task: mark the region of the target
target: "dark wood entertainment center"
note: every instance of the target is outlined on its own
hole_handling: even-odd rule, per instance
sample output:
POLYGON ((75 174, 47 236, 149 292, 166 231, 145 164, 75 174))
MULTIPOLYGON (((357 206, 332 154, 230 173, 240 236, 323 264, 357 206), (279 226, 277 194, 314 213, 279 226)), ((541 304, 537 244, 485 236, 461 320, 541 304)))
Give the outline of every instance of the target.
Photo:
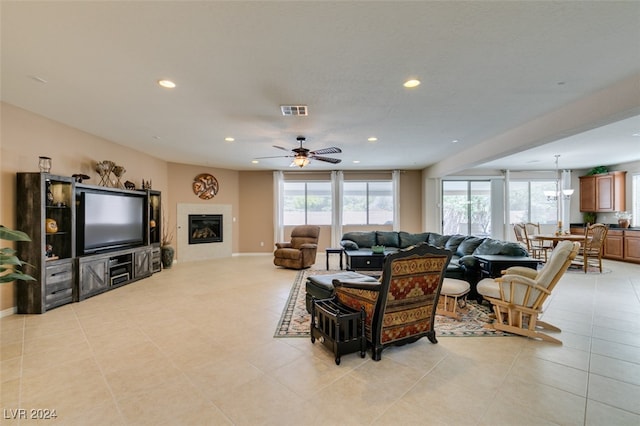
POLYGON ((76 183, 73 178, 45 173, 17 173, 17 228, 30 236, 31 242, 17 242, 18 257, 28 263, 24 271, 34 277, 36 281, 17 281, 17 311, 22 314, 38 314, 65 304, 79 301, 147 277, 161 269, 160 255, 161 221, 161 192, 151 190, 129 190, 76 183), (123 241, 113 246, 93 247, 91 251, 82 246, 84 240, 81 196, 82 192, 88 192, 138 200, 136 210, 138 238, 132 242, 123 241), (143 199, 141 208, 139 199, 143 199))

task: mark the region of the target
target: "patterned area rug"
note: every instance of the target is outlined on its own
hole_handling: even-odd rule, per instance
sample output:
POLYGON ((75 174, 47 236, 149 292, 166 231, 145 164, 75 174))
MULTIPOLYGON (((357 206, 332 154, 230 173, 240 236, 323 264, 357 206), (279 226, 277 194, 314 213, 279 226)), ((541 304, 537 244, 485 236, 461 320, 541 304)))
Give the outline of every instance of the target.
MULTIPOLYGON (((310 317, 306 310, 305 303, 305 287, 306 277, 310 275, 320 275, 338 273, 339 271, 304 270, 297 273, 286 305, 276 330, 274 337, 309 337, 310 317)), ((444 316, 436 315, 435 329, 437 336, 510 336, 510 334, 495 330, 488 327, 493 321, 489 316, 491 310, 488 305, 480 305, 470 300, 465 307, 457 308, 461 318, 460 321, 444 316)))

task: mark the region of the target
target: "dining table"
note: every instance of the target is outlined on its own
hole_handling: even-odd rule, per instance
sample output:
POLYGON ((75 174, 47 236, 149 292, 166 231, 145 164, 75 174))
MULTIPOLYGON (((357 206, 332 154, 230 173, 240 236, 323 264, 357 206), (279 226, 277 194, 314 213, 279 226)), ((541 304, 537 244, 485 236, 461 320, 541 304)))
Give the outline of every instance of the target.
POLYGON ((585 235, 575 234, 567 234, 561 233, 557 234, 553 233, 554 234, 533 234, 529 236, 532 240, 545 241, 551 241, 554 247, 561 241, 568 241, 581 242, 585 240, 585 235))

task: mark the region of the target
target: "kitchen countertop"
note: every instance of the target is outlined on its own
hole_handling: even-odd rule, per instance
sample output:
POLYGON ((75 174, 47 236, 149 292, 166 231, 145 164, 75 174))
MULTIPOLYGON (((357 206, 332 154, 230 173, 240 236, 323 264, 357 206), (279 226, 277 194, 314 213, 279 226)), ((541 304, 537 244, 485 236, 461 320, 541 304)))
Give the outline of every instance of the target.
MULTIPOLYGON (((640 231, 640 227, 635 227, 621 228, 617 223, 615 224, 607 224, 609 228, 610 229, 627 230, 640 231)), ((586 225, 583 223, 570 223, 570 227, 579 228, 583 227, 586 225)))

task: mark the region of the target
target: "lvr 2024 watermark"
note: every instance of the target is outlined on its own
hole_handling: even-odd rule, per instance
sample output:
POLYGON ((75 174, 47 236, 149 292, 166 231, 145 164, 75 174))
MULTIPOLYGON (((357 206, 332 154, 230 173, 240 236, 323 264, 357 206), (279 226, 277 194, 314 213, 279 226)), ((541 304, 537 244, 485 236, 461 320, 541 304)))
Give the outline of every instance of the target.
POLYGON ((8 409, 4 408, 3 411, 3 418, 12 420, 19 419, 29 419, 44 420, 53 419, 57 418, 57 414, 55 409, 23 409, 25 408, 8 409))

